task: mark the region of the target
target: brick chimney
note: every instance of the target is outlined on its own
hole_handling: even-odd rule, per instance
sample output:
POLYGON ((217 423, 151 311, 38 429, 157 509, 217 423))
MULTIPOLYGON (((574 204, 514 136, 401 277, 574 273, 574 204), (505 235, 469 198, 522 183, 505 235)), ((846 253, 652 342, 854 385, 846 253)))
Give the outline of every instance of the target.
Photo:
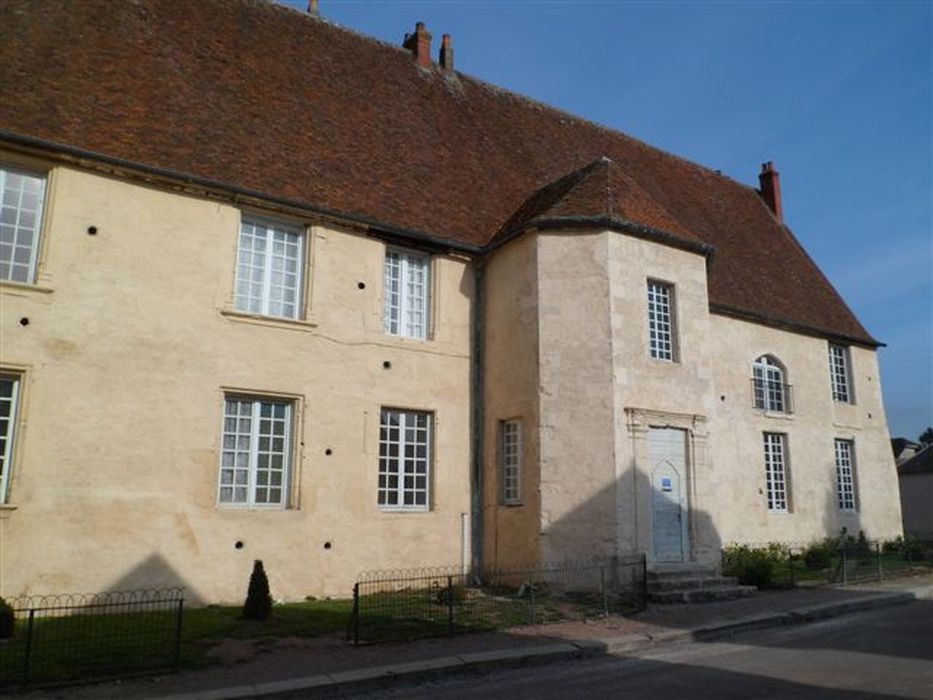
POLYGON ((444 34, 442 37, 442 43, 439 56, 439 62, 442 68, 446 72, 453 72, 454 68, 454 54, 452 44, 452 38, 450 34, 444 34))
POLYGON ((432 35, 427 31, 423 22, 417 22, 414 34, 406 34, 402 47, 409 49, 414 56, 417 64, 422 67, 428 67, 432 64, 430 55, 432 35))
POLYGON ((783 223, 783 215, 780 184, 780 177, 778 171, 775 169, 772 160, 762 164, 762 169, 759 175, 760 186, 759 193, 762 198, 772 211, 779 222, 783 223))

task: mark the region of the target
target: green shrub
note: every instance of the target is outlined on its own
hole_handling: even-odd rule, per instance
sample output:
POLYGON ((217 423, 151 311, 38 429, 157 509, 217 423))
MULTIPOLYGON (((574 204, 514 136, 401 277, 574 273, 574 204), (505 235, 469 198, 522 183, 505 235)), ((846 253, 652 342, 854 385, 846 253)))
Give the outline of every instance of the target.
POLYGON ((264 571, 263 565, 260 560, 255 560, 249 583, 248 594, 243 607, 242 618, 256 620, 267 620, 271 613, 272 603, 267 576, 264 571))
POLYGON ((775 579, 775 568, 785 567, 789 554, 787 547, 779 544, 770 544, 764 547, 752 547, 745 545, 731 545, 723 550, 723 575, 738 577, 739 584, 756 586, 760 588, 769 588, 777 586, 775 579))
POLYGON ((833 559, 839 547, 839 541, 835 538, 827 537, 821 541, 813 543, 806 547, 803 553, 803 560, 807 568, 816 570, 829 568, 832 564, 833 559))
POLYGON ((930 552, 923 542, 914 537, 909 536, 903 537, 899 536, 893 540, 884 541, 882 549, 885 554, 900 554, 903 559, 911 561, 922 561, 930 552))
POLYGON ((15 616, 13 608, 0 596, 0 639, 7 639, 13 636, 15 624, 15 616))

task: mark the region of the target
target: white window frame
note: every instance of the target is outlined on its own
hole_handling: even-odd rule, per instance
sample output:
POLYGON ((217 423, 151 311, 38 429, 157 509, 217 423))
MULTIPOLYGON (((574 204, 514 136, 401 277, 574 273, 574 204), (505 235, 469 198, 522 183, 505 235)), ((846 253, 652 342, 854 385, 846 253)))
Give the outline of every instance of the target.
MULTIPOLYGON (((0 237, 0 246, 10 246, 10 257, 8 262, 0 255, 0 263, 8 263, 10 272, 5 276, 0 276, 0 282, 8 282, 16 284, 35 284, 36 280, 40 249, 44 209, 48 185, 48 175, 44 173, 0 163, 0 225, 3 215, 10 211, 16 211, 16 222, 13 226, 13 239, 8 243, 3 243, 0 237), (20 222, 24 214, 21 194, 15 208, 4 204, 7 198, 7 181, 10 173, 40 181, 32 229, 32 238, 29 248, 29 259, 27 264, 27 276, 25 280, 17 280, 12 277, 16 248, 26 247, 17 244, 20 232, 20 222)), ((19 262, 15 266, 22 267, 24 263, 19 262)))
POLYGON ((432 258, 430 254, 392 247, 387 247, 385 252, 384 273, 384 329, 386 334, 401 337, 423 340, 430 338, 432 299, 432 258), (419 285, 421 289, 421 296, 419 301, 416 290, 419 285), (422 277, 420 281, 415 278, 420 273, 422 277), (422 320, 418 323, 419 314, 422 320))
MULTIPOLYGON (((304 318, 305 296, 304 292, 307 242, 307 229, 301 225, 257 215, 242 213, 237 238, 237 258, 234 285, 234 308, 242 313, 297 320, 304 318), (296 238, 297 246, 294 270, 273 271, 273 257, 292 260, 275 252, 276 242, 274 238, 276 233, 296 238), (256 240, 258 231, 264 231, 264 245, 261 251, 254 249, 248 252, 262 257, 262 268, 256 266, 253 261, 247 262, 244 244, 244 229, 246 225, 254 227, 251 236, 256 240), (294 291, 294 313, 271 313, 272 296, 274 291, 294 291), (249 288, 254 281, 243 272, 261 268, 260 295, 256 297, 249 288), (274 284, 273 279, 274 274, 294 275, 296 279, 294 287, 284 284, 274 284), (258 298, 259 309, 253 308, 253 303, 258 298), (245 284, 247 291, 242 293, 245 284)), ((286 240, 283 244, 287 247, 290 241, 286 240)), ((284 305, 283 299, 275 302, 284 305)))
POLYGON ((839 509, 844 512, 858 512, 856 470, 856 460, 854 440, 837 438, 834 442, 834 450, 836 471, 837 499, 839 509))
POLYGON ((829 368, 833 401, 854 404, 854 394, 852 386, 851 359, 850 351, 848 346, 830 342, 828 346, 829 368))
POLYGON ((790 498, 787 438, 786 434, 765 432, 763 438, 767 501, 768 511, 778 513, 790 513, 790 498))
POLYGON ((227 393, 224 397, 224 403, 218 476, 217 503, 222 508, 283 509, 289 507, 292 478, 294 415, 294 401, 277 397, 227 393), (281 471, 280 497, 277 502, 261 502, 257 500, 257 491, 270 488, 270 484, 258 484, 260 471, 267 471, 270 478, 273 471, 281 471), (275 433, 261 433, 261 423, 264 419, 274 423, 285 423, 281 449, 274 448, 275 433), (263 405, 274 407, 284 406, 284 417, 262 416, 263 405), (238 423, 233 433, 227 427, 229 419, 238 422, 244 419, 249 419, 249 432, 244 433, 238 423), (250 404, 249 413, 229 414, 230 403, 250 404), (246 500, 233 500, 237 487, 246 489, 246 500), (237 471, 246 471, 246 483, 235 484, 237 471), (274 456, 282 457, 282 470, 274 469, 271 465, 274 456), (269 466, 261 469, 259 465, 261 457, 268 457, 269 466), (232 499, 224 500, 224 489, 233 489, 232 499), (226 483, 223 475, 228 471, 232 471, 232 479, 226 483), (261 449, 262 439, 271 440, 267 449, 261 449), (246 457, 246 465, 240 465, 236 463, 239 456, 246 457), (226 463, 228 454, 233 457, 233 464, 226 463), (227 438, 233 438, 234 444, 231 449, 227 438))
POLYGON ((784 366, 777 359, 770 355, 763 355, 756 359, 752 366, 753 372, 753 381, 754 403, 755 408, 782 413, 790 413, 789 393, 784 366))
POLYGON ((501 496, 503 505, 521 505, 523 501, 523 470, 524 454, 523 427, 521 419, 508 419, 499 422, 499 460, 501 476, 501 496))
POLYGON ((673 284, 650 278, 647 281, 647 308, 649 343, 649 353, 651 358, 667 362, 678 362, 677 333, 675 303, 675 288, 673 284))
POLYGON ((431 510, 432 498, 434 419, 432 412, 383 407, 380 416, 379 461, 377 492, 377 504, 380 511, 425 512, 431 510), (419 494, 424 494, 424 503, 415 503, 419 494), (425 418, 424 428, 418 426, 418 418, 425 418), (418 440, 418 432, 423 432, 424 442, 418 440), (388 422, 391 416, 396 416, 396 424, 388 422), (424 447, 423 455, 418 455, 418 447, 424 447), (411 503, 405 503, 408 494, 412 496, 411 503), (390 495, 395 495, 395 503, 390 503, 390 495), (392 435, 393 429, 398 432, 395 440, 392 435), (412 481, 410 487, 405 480, 410 477, 412 481), (423 478, 423 486, 418 484, 418 478, 423 478), (409 431, 414 431, 414 440, 412 440, 409 431), (423 473, 419 473, 419 467, 423 467, 423 473))
POLYGON ((0 403, 9 403, 8 417, 0 419, 0 423, 6 422, 5 426, 0 427, 0 464, 0 504, 6 504, 8 500, 9 488, 13 464, 15 443, 17 431, 17 421, 19 416, 22 375, 6 372, 0 372, 0 381, 11 382, 11 397, 0 397, 0 403))

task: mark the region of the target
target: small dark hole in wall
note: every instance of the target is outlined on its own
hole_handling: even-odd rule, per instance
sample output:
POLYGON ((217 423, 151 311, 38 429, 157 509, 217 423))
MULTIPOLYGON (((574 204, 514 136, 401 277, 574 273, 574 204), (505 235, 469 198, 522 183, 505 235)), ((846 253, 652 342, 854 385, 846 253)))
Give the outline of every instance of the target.
POLYGON ((96 226, 88 226, 87 231, 88 235, 92 235, 92 236, 97 234, 98 230, 96 226))
POLYGON ((726 396, 725 395, 721 395, 720 399, 722 400, 720 401, 724 401, 726 400, 726 396))
POLYGON ((870 419, 872 418, 872 414, 870 413, 868 413, 868 418, 870 419))
POLYGON ((29 325, 30 321, 31 320, 27 317, 21 317, 19 321, 19 324, 24 327, 29 325))
POLYGON ((361 290, 365 289, 366 285, 364 282, 358 282, 357 287, 361 290))
POLYGON ((243 541, 239 540, 238 539, 235 543, 235 549, 239 550, 243 548, 245 546, 244 545, 243 541))
POLYGON ((392 365, 391 366, 391 362, 387 360, 388 361, 384 361, 382 366, 383 366, 384 369, 390 369, 392 365))
POLYGON ((328 448, 324 450, 325 455, 330 456, 332 453, 332 449, 330 448, 328 448))
POLYGON ((331 549, 332 545, 332 543, 328 541, 324 543, 324 549, 328 549, 327 550, 331 549))

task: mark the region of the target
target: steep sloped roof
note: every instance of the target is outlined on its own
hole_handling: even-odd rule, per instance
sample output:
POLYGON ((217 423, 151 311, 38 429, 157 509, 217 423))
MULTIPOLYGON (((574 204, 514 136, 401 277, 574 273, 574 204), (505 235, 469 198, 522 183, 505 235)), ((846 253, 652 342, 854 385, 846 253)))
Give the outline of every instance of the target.
MULTIPOLYGON (((709 265, 709 292, 712 309, 870 344, 875 343, 786 227, 777 222, 754 189, 619 133, 463 75, 418 67, 407 50, 378 42, 311 16, 260 0, 58 0, 4 0, 0 9, 0 136, 10 140, 29 138, 215 182, 479 248, 501 233, 520 207, 545 186, 605 157, 612 161, 607 173, 622 193, 616 216, 681 240, 696 240, 716 250, 709 265)), ((598 172, 561 207, 576 208, 600 186, 598 172)))
POLYGON ((908 460, 897 466, 898 473, 902 475, 913 474, 933 474, 933 444, 926 445, 912 457, 908 460))

